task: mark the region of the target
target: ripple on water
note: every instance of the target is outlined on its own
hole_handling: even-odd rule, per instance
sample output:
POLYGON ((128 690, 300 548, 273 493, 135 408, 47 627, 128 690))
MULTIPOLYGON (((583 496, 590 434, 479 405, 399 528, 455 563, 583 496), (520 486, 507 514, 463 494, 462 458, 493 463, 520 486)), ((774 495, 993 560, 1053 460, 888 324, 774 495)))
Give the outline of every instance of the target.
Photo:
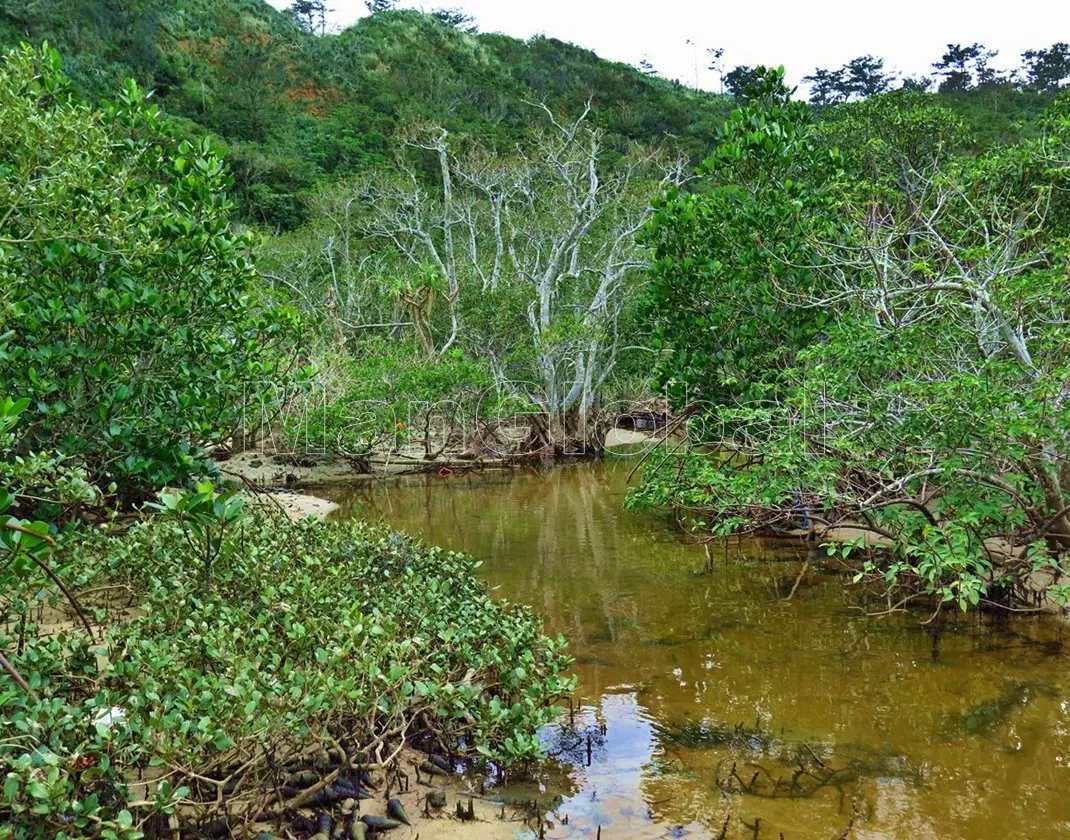
POLYGON ((600 825, 607 838, 676 836, 807 839, 860 838, 1035 840, 1066 837, 1070 816, 1070 695, 1060 622, 1039 618, 1001 621, 954 618, 945 622, 938 639, 913 616, 862 617, 843 578, 812 568, 790 601, 785 600, 807 555, 799 543, 741 543, 713 553, 713 572, 700 574, 707 561, 701 549, 678 540, 654 517, 622 510, 627 465, 586 464, 549 471, 433 479, 418 476, 359 488, 335 497, 344 507, 486 560, 481 572, 503 597, 530 604, 546 616, 548 631, 568 635, 579 681, 576 713, 543 734, 556 759, 519 796, 534 794, 552 807, 548 838, 595 838, 600 825))

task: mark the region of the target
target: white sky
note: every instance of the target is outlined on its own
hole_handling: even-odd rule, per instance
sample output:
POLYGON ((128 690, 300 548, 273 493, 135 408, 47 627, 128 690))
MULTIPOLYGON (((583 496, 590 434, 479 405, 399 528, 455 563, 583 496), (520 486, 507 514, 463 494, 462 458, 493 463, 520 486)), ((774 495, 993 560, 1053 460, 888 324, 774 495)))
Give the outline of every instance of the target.
MULTIPOLYGON (((1070 41, 1070 2, 1066 0, 1018 0, 998 3, 987 0, 902 0, 872 4, 861 0, 733 0, 448 0, 399 3, 399 7, 423 8, 456 7, 474 16, 481 31, 496 31, 524 39, 540 33, 592 49, 602 57, 635 64, 646 57, 662 75, 694 85, 697 79, 700 87, 717 89, 717 75, 707 70, 706 48, 724 47, 724 65, 729 69, 739 64, 784 65, 794 84, 817 67, 837 67, 858 55, 871 54, 886 58, 886 69, 909 75, 929 74, 931 62, 938 59, 949 42, 969 44, 978 41, 1000 52, 992 65, 1001 68, 1017 66, 1024 49, 1046 47, 1057 41, 1070 41)), ((367 13, 363 0, 328 0, 333 25, 343 28, 367 13)), ((285 8, 292 0, 269 0, 276 7, 285 8)))

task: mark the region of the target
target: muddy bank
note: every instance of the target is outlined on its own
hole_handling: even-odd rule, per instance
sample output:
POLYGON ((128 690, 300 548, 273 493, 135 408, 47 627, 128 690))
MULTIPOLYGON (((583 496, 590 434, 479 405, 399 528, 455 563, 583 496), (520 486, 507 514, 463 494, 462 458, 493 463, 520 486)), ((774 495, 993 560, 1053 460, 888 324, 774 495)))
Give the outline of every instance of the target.
MULTIPOLYGON (((393 799, 400 802, 412 825, 399 825, 382 836, 397 840, 494 840, 513 840, 519 836, 535 836, 531 826, 538 824, 529 808, 508 804, 482 792, 480 779, 460 772, 432 775, 426 771, 428 755, 406 748, 389 774, 373 773, 369 799, 344 801, 313 807, 304 807, 288 815, 278 823, 258 822, 244 833, 251 838, 267 833, 276 836, 289 836, 315 833, 322 815, 329 818, 333 829, 341 828, 343 836, 348 837, 351 821, 361 817, 396 818, 388 802, 393 799)), ((446 762, 456 770, 464 767, 446 762)))
POLYGON ((224 475, 238 478, 261 488, 304 486, 335 483, 358 478, 361 474, 342 458, 329 456, 299 456, 278 452, 250 450, 236 454, 220 463, 220 467, 224 475))
POLYGON ((288 490, 278 490, 271 493, 272 497, 282 508, 291 519, 298 520, 310 517, 324 518, 338 508, 337 504, 321 497, 309 494, 293 492, 288 490))
MULTIPOLYGON (((443 471, 447 473, 463 471, 505 469, 528 463, 539 456, 506 458, 487 454, 470 457, 443 454, 428 460, 419 446, 395 451, 374 452, 367 460, 355 461, 333 454, 301 454, 285 451, 269 444, 257 449, 237 453, 220 462, 223 473, 261 488, 313 488, 385 477, 443 471)), ((603 452, 622 455, 641 453, 660 442, 656 433, 615 428, 608 431, 603 442, 603 452)))

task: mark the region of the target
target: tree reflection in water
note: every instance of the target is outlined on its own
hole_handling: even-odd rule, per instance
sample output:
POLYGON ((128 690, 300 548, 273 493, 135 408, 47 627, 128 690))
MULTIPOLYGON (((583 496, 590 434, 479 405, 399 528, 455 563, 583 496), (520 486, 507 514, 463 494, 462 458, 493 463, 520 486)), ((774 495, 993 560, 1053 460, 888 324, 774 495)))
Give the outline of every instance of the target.
POLYGON ((750 542, 711 552, 712 571, 701 548, 686 543, 654 517, 623 509, 627 467, 590 463, 545 471, 489 472, 449 477, 412 477, 353 488, 336 496, 351 513, 377 519, 485 560, 482 572, 502 597, 529 604, 546 616, 548 630, 568 635, 580 682, 574 731, 565 712, 562 726, 545 734, 557 760, 529 790, 558 796, 547 837, 594 837, 599 824, 614 837, 663 837, 668 832, 730 838, 796 838, 852 836, 901 838, 1060 838, 1070 822, 1070 693, 1059 623, 1047 618, 946 620, 941 628, 939 657, 932 657, 932 637, 915 616, 864 617, 845 578, 822 568, 816 557, 790 600, 786 600, 808 555, 800 543, 750 542), (587 762, 587 734, 592 733, 591 762, 587 762))

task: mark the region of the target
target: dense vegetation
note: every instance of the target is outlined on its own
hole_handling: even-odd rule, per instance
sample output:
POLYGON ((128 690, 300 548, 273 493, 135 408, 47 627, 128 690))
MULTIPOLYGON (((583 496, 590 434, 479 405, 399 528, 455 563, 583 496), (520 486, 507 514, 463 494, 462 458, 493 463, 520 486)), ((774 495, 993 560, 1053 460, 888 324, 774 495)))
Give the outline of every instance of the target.
POLYGON ((651 458, 631 502, 669 508, 701 537, 806 530, 897 610, 913 603, 1036 609, 1046 596, 1066 601, 1064 558, 1070 542, 1066 332, 1070 229, 1070 107, 1065 44, 1028 52, 1020 76, 1000 78, 982 45, 952 45, 933 67, 943 81, 907 80, 897 90, 871 55, 812 76, 813 103, 793 97, 780 70, 739 67, 724 76, 732 98, 697 92, 551 39, 479 35, 465 16, 394 11, 388 6, 340 34, 317 33, 314 2, 282 14, 255 0, 62 0, 0 3, 0 43, 51 41, 6 52, 0 66, 0 697, 5 726, 0 742, 0 836, 133 837, 214 819, 272 818, 303 799, 278 785, 313 755, 330 781, 389 761, 412 735, 507 764, 535 759, 548 705, 569 688, 561 642, 545 639, 531 613, 488 598, 469 560, 373 527, 291 523, 247 503, 221 482, 217 462, 266 432, 299 448, 341 454, 362 470, 378 450, 432 463, 439 455, 568 454, 598 449, 617 413, 662 394, 689 436, 651 458))
POLYGON ((21 688, 8 675, 1 699, 7 745, 0 756, 4 780, 0 803, 7 836, 136 836, 164 831, 177 807, 182 828, 203 828, 224 813, 235 827, 255 817, 270 823, 293 806, 297 791, 277 797, 287 778, 325 751, 336 750, 334 777, 353 775, 349 763, 376 767, 391 760, 407 736, 423 734, 448 747, 465 742, 510 765, 540 755, 536 728, 548 719, 548 703, 569 688, 562 645, 539 635, 539 624, 527 610, 491 601, 469 558, 420 545, 403 536, 359 525, 295 524, 265 512, 242 517, 234 498, 203 485, 194 493, 167 495, 164 514, 120 537, 102 532, 64 539, 50 560, 52 570, 85 595, 95 635, 62 621, 41 634, 41 614, 51 614, 56 593, 38 566, 20 562, 31 548, 10 547, 4 577, 4 642, 21 688))
POLYGON ((0 438, 0 701, 4 724, 0 757, 0 836, 134 838, 178 828, 203 833, 220 817, 233 827, 258 819, 270 823, 317 794, 284 785, 294 772, 317 762, 324 786, 364 768, 387 770, 411 737, 514 765, 542 755, 536 733, 554 700, 569 688, 562 642, 542 637, 538 620, 526 610, 490 599, 469 558, 422 546, 406 537, 358 525, 295 524, 273 510, 245 513, 243 499, 200 478, 215 473, 211 450, 244 435, 247 420, 274 416, 286 391, 305 388, 305 375, 293 369, 301 323, 297 313, 262 286, 250 262, 251 237, 233 230, 225 167, 208 138, 191 143, 131 80, 112 103, 96 107, 77 100, 53 50, 24 47, 5 55, 0 66, 0 202, 0 391, 0 438))
MULTIPOLYGON (((569 412, 564 421, 535 422, 519 442, 523 451, 591 449, 599 435, 582 414, 597 402, 644 392, 646 359, 635 351, 635 301, 644 262, 632 237, 664 180, 679 180, 688 164, 698 160, 729 107, 727 98, 688 89, 559 41, 473 34, 448 17, 384 10, 335 35, 316 35, 314 10, 287 15, 264 4, 215 0, 118 4, 101 2, 0 5, 0 38, 47 40, 65 55, 72 88, 89 101, 109 95, 126 75, 139 81, 195 149, 210 135, 217 139, 231 169, 237 215, 278 233, 262 249, 257 260, 270 291, 310 314, 302 357, 323 374, 286 426, 294 446, 304 442, 361 459, 371 444, 391 437, 388 413, 407 428, 431 414, 463 436, 471 423, 453 423, 453 398, 469 387, 465 365, 458 368, 460 379, 389 408, 379 405, 374 422, 353 409, 385 398, 381 388, 351 387, 352 372, 373 356, 395 371, 458 350, 477 360, 486 401, 516 403, 530 412, 569 412), (584 201, 576 202, 590 165, 596 166, 597 187, 584 201)), ((511 450, 515 445, 490 432, 484 449, 511 450)), ((256 409, 270 419, 272 406, 256 409)))
POLYGON ((968 126, 973 151, 981 151, 997 142, 1012 142, 1022 136, 1035 136, 1046 105, 1070 77, 1070 47, 1063 41, 1046 48, 1027 50, 1021 57, 1021 65, 1009 71, 998 71, 990 65, 999 53, 980 44, 949 44, 945 53, 932 63, 933 75, 897 79, 884 69, 884 59, 870 55, 860 56, 837 68, 819 68, 803 79, 810 85, 810 102, 819 109, 838 104, 861 100, 891 91, 895 87, 907 92, 922 93, 935 89, 937 101, 954 111, 968 126))
POLYGON ((529 102, 546 102, 553 110, 578 114, 589 99, 612 144, 659 141, 666 133, 682 139, 696 159, 728 108, 719 98, 648 76, 631 67, 599 60, 593 53, 553 39, 537 38, 527 43, 499 35, 473 35, 442 20, 415 12, 387 11, 364 19, 338 35, 317 36, 290 14, 279 12, 260 0, 140 0, 134 4, 104 0, 57 0, 40 3, 0 1, 0 45, 47 40, 65 56, 65 69, 81 95, 92 101, 111 96, 127 77, 152 90, 167 112, 188 119, 194 137, 207 129, 225 139, 243 217, 273 227, 292 228, 309 217, 304 192, 324 176, 350 175, 376 168, 393 157, 393 137, 410 123, 432 121, 454 132, 473 135, 499 150, 508 149, 533 121, 529 102))
MULTIPOLYGON (((584 114, 564 123, 545 110, 541 122, 506 156, 479 142, 462 140, 435 124, 416 127, 399 149, 391 170, 354 181, 338 181, 316 193, 314 223, 297 232, 274 238, 260 260, 274 289, 289 294, 308 311, 331 320, 331 343, 318 354, 319 369, 332 372, 338 352, 362 366, 392 349, 422 369, 432 359, 440 373, 456 370, 455 392, 474 384, 467 367, 443 364, 456 352, 481 361, 486 414, 511 397, 545 415, 583 419, 634 360, 626 351, 635 322, 635 303, 645 261, 634 237, 650 214, 650 200, 664 184, 680 182, 685 164, 665 151, 635 145, 611 150, 606 132, 590 125, 584 114), (430 158, 438 165, 439 184, 423 184, 418 167, 430 158), (404 327, 418 351, 396 341, 372 341, 375 334, 395 334, 404 327)), ((580 447, 590 442, 580 430, 554 435, 549 423, 532 432, 527 451, 551 447, 560 452, 578 435, 580 447)), ((410 395, 432 403, 453 397, 447 384, 436 393, 410 395)), ((360 409, 349 400, 338 406, 360 409)))
POLYGON ((679 407, 704 418, 700 439, 717 447, 718 456, 686 455, 655 470, 634 501, 673 505, 692 526, 722 534, 755 529, 828 528, 845 524, 863 535, 829 551, 850 555, 868 545, 882 548, 863 555, 858 577, 876 581, 893 610, 919 597, 966 607, 984 601, 1014 608, 1035 607, 1038 588, 1065 600, 1062 562, 1067 540, 1066 404, 1067 226, 1070 221, 1070 120, 1065 97, 1050 106, 1039 137, 973 154, 955 113, 913 93, 890 94, 840 108, 816 125, 771 71, 727 124, 714 155, 703 165, 701 190, 666 195, 645 235, 657 254, 648 304, 664 352, 659 377, 679 407))
POLYGON ((144 92, 132 82, 103 110, 79 102, 59 71, 59 54, 24 49, 8 57, 0 83, 0 206, 5 207, 0 225, 0 378, 7 392, 32 401, 36 410, 24 426, 25 444, 35 450, 56 450, 79 459, 97 486, 119 485, 124 498, 204 471, 204 448, 231 435, 266 382, 283 382, 295 356, 295 313, 266 301, 250 260, 251 236, 231 233, 224 164, 206 137, 195 144, 181 139, 156 107, 147 105, 144 92))
MULTIPOLYGON (((291 440, 363 460, 369 449, 388 441, 396 448, 413 442, 410 420, 460 433, 471 438, 472 406, 483 400, 551 418, 533 419, 520 451, 597 451, 600 425, 587 415, 596 404, 627 406, 646 392, 650 360, 647 324, 638 306, 647 258, 632 238, 664 183, 679 184, 706 154, 732 103, 729 97, 695 92, 644 69, 601 61, 590 52, 545 37, 526 41, 476 32, 474 21, 447 12, 425 15, 376 2, 372 14, 339 34, 324 34, 322 2, 305 2, 281 13, 261 2, 148 0, 134 5, 95 2, 0 5, 0 37, 48 39, 66 55, 73 89, 90 100, 109 95, 127 75, 146 87, 196 149, 207 133, 218 138, 233 174, 237 214, 276 233, 256 256, 268 290, 312 316, 301 343, 302 357, 321 372, 311 394, 285 424, 291 440), (373 371, 384 364, 395 382, 417 377, 426 359, 435 359, 435 387, 396 398, 373 371), (466 358, 452 387, 444 357, 457 351, 466 358), (588 165, 598 178, 592 194, 579 202, 588 165), (485 396, 473 398, 472 363, 485 396)), ((800 119, 836 123, 841 103, 912 92, 961 119, 964 153, 1039 135, 1043 110, 1066 78, 1064 44, 1028 51, 1021 70, 1005 76, 989 69, 993 53, 977 45, 953 45, 933 64, 940 88, 930 79, 893 79, 872 55, 811 75, 813 107, 800 119)), ((736 341, 752 344, 734 363, 759 366, 779 346, 747 319, 735 322, 736 341)), ((724 75, 726 88, 741 101, 761 74, 742 66, 724 75)), ((763 294, 729 263, 744 298, 763 294)), ((481 448, 499 453, 516 447, 492 433, 481 448)), ((810 330, 809 318, 793 315, 793 329, 810 330)), ((424 434, 424 451, 443 448, 424 434)))

